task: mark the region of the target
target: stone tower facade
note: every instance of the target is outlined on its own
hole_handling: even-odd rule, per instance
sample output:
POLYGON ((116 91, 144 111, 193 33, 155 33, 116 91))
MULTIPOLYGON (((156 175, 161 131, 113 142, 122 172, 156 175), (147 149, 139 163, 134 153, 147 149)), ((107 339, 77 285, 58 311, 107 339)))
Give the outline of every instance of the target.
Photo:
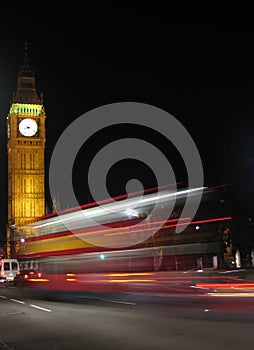
POLYGON ((27 44, 25 42, 23 63, 20 68, 17 78, 17 86, 16 91, 12 99, 7 119, 7 140, 8 163, 8 216, 7 239, 7 256, 15 255, 21 240, 28 238, 30 234, 28 223, 45 214, 45 147, 46 137, 45 122, 46 116, 44 107, 42 97, 37 94, 36 87, 35 75, 29 60, 27 44))

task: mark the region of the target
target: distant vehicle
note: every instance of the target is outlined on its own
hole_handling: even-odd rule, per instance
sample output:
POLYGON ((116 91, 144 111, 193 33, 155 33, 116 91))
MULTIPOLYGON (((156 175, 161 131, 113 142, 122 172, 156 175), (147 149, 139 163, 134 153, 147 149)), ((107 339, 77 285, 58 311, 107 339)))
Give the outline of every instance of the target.
POLYGON ((20 270, 20 268, 19 263, 17 259, 0 259, 0 282, 10 282, 14 280, 14 278, 16 275, 20 270))
POLYGON ((28 269, 30 270, 22 270, 18 272, 14 278, 14 285, 23 285, 28 283, 31 282, 36 279, 40 279, 42 275, 42 273, 38 271, 33 269, 28 269))

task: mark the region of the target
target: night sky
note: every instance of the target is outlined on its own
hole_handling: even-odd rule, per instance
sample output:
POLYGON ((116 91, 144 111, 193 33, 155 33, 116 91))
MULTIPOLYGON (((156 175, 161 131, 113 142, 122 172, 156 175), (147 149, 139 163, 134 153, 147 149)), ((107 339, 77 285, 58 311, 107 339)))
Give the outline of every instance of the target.
MULTIPOLYGON (((254 39, 253 10, 246 8, 233 8, 228 1, 225 6, 195 9, 125 6, 110 5, 94 8, 90 7, 56 10, 41 8, 16 11, 11 6, 1 20, 0 29, 0 150, 1 164, 0 181, 2 218, 1 225, 3 233, 6 222, 7 187, 6 118, 12 95, 16 88, 16 74, 22 61, 24 40, 28 39, 30 58, 36 74, 37 90, 43 93, 47 119, 46 170, 54 147, 63 130, 74 120, 89 110, 109 103, 129 101, 147 103, 163 109, 178 119, 190 133, 200 153, 205 173, 205 185, 229 184, 236 198, 248 210, 254 210, 253 198, 254 190, 253 178, 254 154, 253 128, 254 124, 254 39)), ((83 203, 89 199, 86 184, 86 171, 92 156, 108 141, 127 136, 149 138, 168 156, 179 181, 185 180, 185 170, 177 151, 157 138, 131 127, 123 129, 117 128, 98 135, 78 155, 73 176, 79 199, 83 203)), ((144 187, 154 185, 154 177, 142 164, 120 164, 111 170, 111 195, 124 194, 126 181, 134 175, 144 181, 144 187)))

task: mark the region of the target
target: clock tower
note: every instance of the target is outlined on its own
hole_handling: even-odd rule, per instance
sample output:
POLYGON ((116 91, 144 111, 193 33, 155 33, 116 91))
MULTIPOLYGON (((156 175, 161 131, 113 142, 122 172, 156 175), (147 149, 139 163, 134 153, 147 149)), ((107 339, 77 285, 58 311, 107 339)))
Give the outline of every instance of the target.
POLYGON ((7 119, 7 127, 8 177, 8 216, 7 239, 7 256, 14 256, 22 239, 26 239, 30 234, 28 223, 39 217, 43 216, 45 212, 45 143, 46 139, 45 130, 45 121, 46 117, 42 97, 37 95, 35 80, 35 75, 29 61, 27 44, 25 42, 23 62, 18 73, 17 80, 17 88, 12 99, 7 119))

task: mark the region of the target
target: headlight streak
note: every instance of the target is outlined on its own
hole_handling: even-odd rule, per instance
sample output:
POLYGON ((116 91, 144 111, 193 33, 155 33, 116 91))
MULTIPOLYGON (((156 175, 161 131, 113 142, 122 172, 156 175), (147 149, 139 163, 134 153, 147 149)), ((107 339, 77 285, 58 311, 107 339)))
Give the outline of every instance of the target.
MULTIPOLYGON (((112 203, 105 205, 102 207, 89 208, 85 210, 75 213, 71 213, 60 215, 56 218, 52 218, 46 219, 48 221, 36 224, 37 225, 31 224, 34 229, 39 229, 46 226, 59 224, 69 224, 73 222, 77 223, 77 220, 81 220, 82 227, 90 227, 92 223, 84 221, 86 217, 90 219, 91 218, 99 218, 104 216, 109 217, 109 212, 113 212, 124 217, 125 215, 125 211, 131 208, 133 209, 133 206, 136 202, 136 200, 132 198, 131 199, 127 199, 122 203, 112 203)), ((135 211, 139 211, 137 210, 148 204, 159 203, 165 202, 171 198, 179 198, 188 194, 192 194, 196 192, 201 192, 208 187, 198 187, 200 188, 189 189, 176 192, 167 192, 160 195, 145 195, 143 198, 135 208, 135 211)), ((119 217, 116 218, 119 219, 119 217)))

